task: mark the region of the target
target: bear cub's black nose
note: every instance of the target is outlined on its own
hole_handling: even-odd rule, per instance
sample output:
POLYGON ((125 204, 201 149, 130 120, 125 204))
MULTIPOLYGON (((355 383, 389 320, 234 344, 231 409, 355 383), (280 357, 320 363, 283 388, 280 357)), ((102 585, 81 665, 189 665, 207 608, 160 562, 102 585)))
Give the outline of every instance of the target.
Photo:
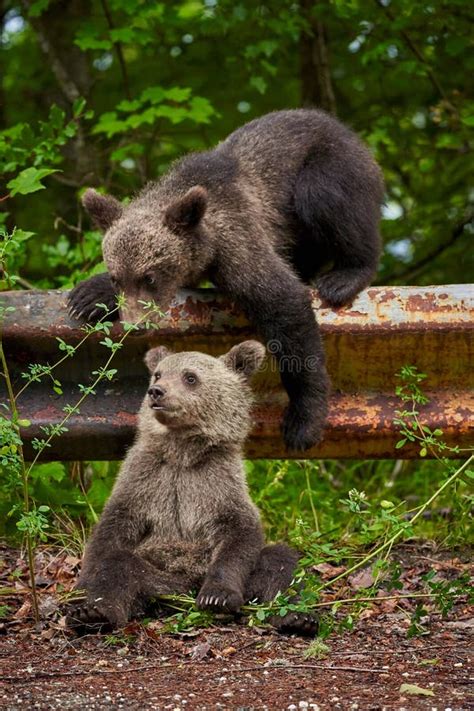
POLYGON ((165 389, 157 385, 154 385, 149 388, 148 393, 148 394, 152 399, 157 400, 161 399, 165 394, 166 393, 165 389))

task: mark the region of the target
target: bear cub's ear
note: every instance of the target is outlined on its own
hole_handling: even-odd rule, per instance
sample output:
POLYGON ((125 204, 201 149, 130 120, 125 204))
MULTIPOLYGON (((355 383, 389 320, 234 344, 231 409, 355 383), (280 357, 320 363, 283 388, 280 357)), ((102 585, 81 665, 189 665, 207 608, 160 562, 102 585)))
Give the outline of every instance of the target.
POLYGON ((220 358, 228 368, 245 376, 246 380, 250 380, 251 376, 256 372, 262 363, 265 357, 265 347, 257 341, 253 340, 247 340, 235 346, 228 352, 222 356, 220 358))
POLYGON ((159 362, 172 353, 165 346, 159 346, 149 350, 144 357, 144 361, 150 373, 153 373, 157 366, 159 362))
POLYGON ((82 203, 95 224, 103 231, 108 230, 115 221, 120 218, 123 212, 123 208, 120 202, 111 196, 100 194, 92 188, 87 189, 82 198, 82 203))
POLYGON ((205 212, 207 205, 207 192, 205 188, 201 186, 194 186, 188 190, 186 194, 172 203, 166 210, 163 223, 173 231, 184 231, 189 230, 197 226, 201 220, 205 212))

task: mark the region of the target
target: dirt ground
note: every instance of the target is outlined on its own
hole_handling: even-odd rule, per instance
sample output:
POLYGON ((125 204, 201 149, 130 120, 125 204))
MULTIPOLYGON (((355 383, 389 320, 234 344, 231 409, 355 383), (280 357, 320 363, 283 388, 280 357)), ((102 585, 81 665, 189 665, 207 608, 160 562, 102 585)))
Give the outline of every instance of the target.
MULTIPOLYGON (((426 623, 426 634, 408 639, 407 630, 410 623, 410 600, 386 601, 365 610, 350 632, 333 632, 326 642, 329 649, 321 659, 304 657, 310 642, 301 638, 280 636, 267 629, 258 629, 235 623, 179 635, 160 634, 161 621, 153 622, 147 627, 132 622, 120 636, 95 635, 77 638, 65 629, 63 619, 57 614, 56 589, 69 587, 74 581, 77 559, 45 552, 38 562, 41 606, 44 620, 38 629, 33 624, 22 581, 25 571, 24 560, 7 548, 1 550, 0 582, 7 591, 0 601, 10 609, 0 624, 0 709, 188 709, 285 709, 289 711, 339 709, 427 709, 439 711, 474 709, 472 657, 473 612, 462 598, 444 620, 435 612, 426 623)), ((434 552, 412 553, 403 583, 406 590, 427 568, 436 569, 440 575, 451 575, 467 568, 458 558, 434 557, 434 552)))

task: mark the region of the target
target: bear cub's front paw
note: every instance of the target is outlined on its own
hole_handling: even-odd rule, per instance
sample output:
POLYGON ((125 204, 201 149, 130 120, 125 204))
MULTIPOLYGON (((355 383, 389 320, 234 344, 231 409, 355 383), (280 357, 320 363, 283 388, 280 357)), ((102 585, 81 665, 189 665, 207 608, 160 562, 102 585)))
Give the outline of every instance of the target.
POLYGON ((108 273, 104 273, 92 277, 80 283, 73 288, 68 297, 68 308, 70 315, 74 318, 91 323, 95 323, 105 316, 107 320, 114 320, 118 319, 118 310, 116 302, 116 293, 113 287, 108 273), (103 304, 107 307, 107 311, 102 308, 97 306, 97 304, 103 304))
POLYGON ((204 584, 199 593, 196 600, 199 609, 207 609, 215 611, 233 612, 237 612, 243 604, 244 600, 241 592, 221 584, 209 582, 204 584))
POLYGON ((284 414, 282 425, 282 432, 287 450, 304 451, 319 444, 322 438, 325 416, 325 412, 322 412, 319 404, 312 402, 306 403, 294 403, 290 402, 284 414))

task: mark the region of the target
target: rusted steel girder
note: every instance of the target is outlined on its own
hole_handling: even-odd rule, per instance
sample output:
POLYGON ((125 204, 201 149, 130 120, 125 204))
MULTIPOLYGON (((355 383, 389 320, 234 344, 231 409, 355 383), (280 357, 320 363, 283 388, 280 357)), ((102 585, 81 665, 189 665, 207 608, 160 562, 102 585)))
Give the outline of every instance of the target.
MULTIPOLYGON (((305 458, 349 458, 416 457, 419 448, 394 449, 399 436, 393 420, 401 402, 393 395, 397 382, 395 375, 403 365, 412 364, 428 375, 424 388, 431 402, 421 409, 420 420, 432 428, 442 428, 446 442, 464 447, 474 444, 474 289, 472 284, 434 287, 391 287, 369 288, 348 308, 335 311, 323 308, 315 295, 314 309, 322 330, 333 389, 324 441, 319 447, 305 453, 305 458)), ((113 382, 103 383, 68 422, 68 432, 53 440, 42 459, 120 459, 133 438, 136 412, 147 388, 147 374, 141 358, 148 347, 159 343, 175 350, 202 350, 216 355, 224 352, 237 342, 255 335, 239 309, 213 290, 181 291, 157 330, 130 335, 111 365, 119 371, 113 382)), ((64 352, 58 351, 57 337, 69 344, 77 344, 84 334, 79 325, 66 312, 66 291, 17 291, 0 294, 0 300, 16 309, 8 314, 3 330, 4 345, 17 392, 24 382, 20 376, 30 363, 55 363, 64 352)), ((55 370, 55 375, 62 383, 63 395, 56 395, 47 379, 30 385, 18 399, 19 412, 32 423, 23 433, 27 458, 32 458, 31 439, 44 436, 39 427, 60 422, 65 404, 74 404, 80 398, 78 384, 90 385, 92 372, 105 364, 109 353, 100 342, 104 335, 94 334, 81 346, 77 354, 55 370)), ((276 369, 271 363, 256 381, 257 398, 254 413, 255 425, 246 450, 250 458, 288 456, 279 433, 279 423, 286 400, 276 369)), ((113 326, 112 339, 122 336, 121 326, 113 326)))

